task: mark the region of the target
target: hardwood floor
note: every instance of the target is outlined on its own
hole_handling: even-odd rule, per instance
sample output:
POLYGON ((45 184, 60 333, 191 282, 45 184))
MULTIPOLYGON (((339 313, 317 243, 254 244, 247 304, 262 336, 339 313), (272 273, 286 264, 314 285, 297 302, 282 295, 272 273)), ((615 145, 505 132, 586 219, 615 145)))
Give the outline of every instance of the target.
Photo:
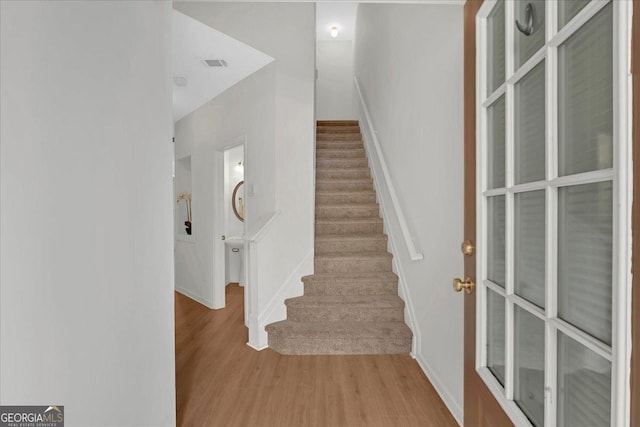
POLYGON ((258 352, 247 346, 247 330, 243 323, 243 288, 231 283, 226 289, 227 307, 222 310, 211 310, 176 292, 176 360, 177 426, 303 427, 378 426, 383 427, 404 426, 457 426, 456 422, 415 361, 407 355, 343 356, 283 356, 269 349, 258 352))

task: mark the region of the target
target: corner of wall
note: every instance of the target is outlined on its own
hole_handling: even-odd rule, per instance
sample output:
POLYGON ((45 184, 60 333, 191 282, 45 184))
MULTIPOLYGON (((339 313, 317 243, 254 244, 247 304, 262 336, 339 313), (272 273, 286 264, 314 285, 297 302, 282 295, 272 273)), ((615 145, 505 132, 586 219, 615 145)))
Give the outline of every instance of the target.
POLYGON ((303 285, 301 279, 304 276, 313 274, 314 264, 314 253, 312 249, 293 270, 284 282, 280 288, 256 317, 250 320, 250 330, 254 329, 254 337, 250 336, 248 345, 257 350, 261 350, 268 347, 268 335, 265 329, 265 325, 286 319, 286 307, 284 303, 286 299, 303 295, 303 285))

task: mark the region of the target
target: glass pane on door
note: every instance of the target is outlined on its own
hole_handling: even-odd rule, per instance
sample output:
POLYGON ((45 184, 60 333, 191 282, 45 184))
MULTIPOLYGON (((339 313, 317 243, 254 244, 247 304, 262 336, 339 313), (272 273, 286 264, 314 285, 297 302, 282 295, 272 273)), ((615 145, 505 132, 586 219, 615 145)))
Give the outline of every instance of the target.
POLYGON ((517 0, 515 7, 515 18, 525 30, 531 29, 530 34, 523 33, 516 27, 514 32, 515 36, 515 68, 516 70, 528 60, 532 56, 544 46, 545 42, 545 0, 517 0), (528 26, 526 11, 528 7, 531 12, 531 20, 532 26, 528 26))
POLYGON ((558 426, 609 426, 611 413, 611 363, 571 338, 559 332, 558 343, 558 426))
POLYGON ((610 3, 564 43, 558 48, 558 98, 559 106, 558 143, 558 167, 560 176, 609 168, 613 167, 613 37, 612 4, 610 3))
POLYGON ((505 161, 506 157, 505 152, 505 98, 502 96, 488 108, 487 114, 488 118, 488 160, 487 171, 488 189, 500 188, 505 186, 505 170, 506 166, 505 161))
POLYGON ((516 305, 515 310, 515 349, 514 353, 515 375, 515 391, 514 399, 534 426, 544 426, 544 369, 545 327, 544 322, 516 305))
POLYGON ((514 246, 515 250, 514 269, 514 285, 516 294, 542 308, 545 306, 545 190, 515 194, 515 231, 514 246))
POLYGON ((505 299, 493 291, 487 290, 487 366, 503 387, 505 383, 505 324, 505 299))
POLYGON ((515 179, 516 184, 531 182, 545 179, 545 63, 544 60, 515 85, 515 179))
POLYGON ((558 26, 560 30, 563 27, 585 7, 591 0, 562 0, 558 2, 558 26))
POLYGON ((505 79, 505 4, 503 0, 496 5, 491 13, 487 21, 488 50, 487 83, 488 95, 492 93, 501 86, 505 79))
POLYGON ((505 238, 506 216, 505 196, 496 196, 488 199, 487 213, 489 218, 488 227, 487 256, 487 278, 500 286, 504 287, 506 282, 505 271, 505 238))
POLYGON ((611 345, 612 329, 612 270, 613 202, 612 181, 599 183, 579 185, 558 189, 558 316, 606 343, 611 345))

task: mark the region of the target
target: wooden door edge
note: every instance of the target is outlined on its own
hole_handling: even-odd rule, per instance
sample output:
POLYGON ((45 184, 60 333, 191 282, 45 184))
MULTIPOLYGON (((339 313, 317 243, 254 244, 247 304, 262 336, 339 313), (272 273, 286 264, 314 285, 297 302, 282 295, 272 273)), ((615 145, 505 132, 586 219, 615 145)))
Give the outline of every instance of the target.
POLYGON ((631 389, 630 405, 631 411, 631 427, 640 427, 640 349, 640 291, 640 0, 634 0, 633 5, 632 65, 633 85, 633 134, 632 138, 633 164, 633 188, 632 227, 632 272, 633 276, 632 287, 632 345, 630 383, 631 389))

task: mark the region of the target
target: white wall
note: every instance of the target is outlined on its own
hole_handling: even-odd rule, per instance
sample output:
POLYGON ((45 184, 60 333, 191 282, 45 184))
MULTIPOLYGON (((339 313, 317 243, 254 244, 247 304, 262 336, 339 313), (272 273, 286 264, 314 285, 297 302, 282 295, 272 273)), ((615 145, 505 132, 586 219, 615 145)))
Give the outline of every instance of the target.
POLYGON ((71 2, 1 1, 0 5, 1 179, 0 403, 30 405, 65 404, 66 426, 170 426, 175 424, 172 220, 170 2, 71 2))
MULTIPOLYGON (((238 169, 238 163, 244 164, 244 146, 238 146, 225 151, 225 168, 226 180, 225 184, 226 188, 224 204, 225 208, 225 235, 228 237, 242 237, 244 233, 244 222, 239 219, 234 213, 232 201, 233 191, 238 184, 244 180, 244 166, 238 169)), ((243 202, 246 200, 246 188, 243 184, 238 190, 238 197, 242 198, 243 202)))
POLYGON ((193 240, 176 240, 175 260, 176 289, 210 307, 220 308, 224 306, 224 301, 219 301, 221 295, 214 295, 214 274, 219 274, 219 280, 224 280, 224 258, 215 258, 216 244, 221 244, 220 235, 215 235, 217 220, 219 233, 224 234, 224 215, 217 219, 216 214, 228 208, 222 189, 224 147, 246 140, 245 165, 245 188, 255 182, 258 187, 256 194, 245 198, 245 223, 249 224, 275 210, 275 118, 273 108, 275 100, 275 67, 272 63, 240 82, 175 124, 175 149, 177 158, 190 154, 192 161, 191 175, 193 202, 193 240), (223 209, 215 210, 216 203, 223 204, 223 209))
MULTIPOLYGON (((416 314, 414 330, 418 344, 416 357, 458 421, 462 421, 463 383, 463 296, 452 291, 451 280, 463 273, 463 260, 459 248, 463 234, 463 172, 460 166, 463 160, 462 6, 360 4, 358 9, 355 44, 355 73, 368 104, 381 146, 400 204, 419 249, 424 255, 424 261, 411 261, 405 243, 397 245, 395 258, 404 272, 408 294, 416 314)), ((403 242, 398 223, 387 223, 388 230, 398 242, 403 242)))
MULTIPOLYGON (((282 211, 279 223, 287 226, 275 226, 259 247, 256 263, 259 273, 259 306, 265 307, 271 304, 273 298, 288 282, 288 278, 313 249, 314 187, 314 129, 315 9, 313 3, 227 3, 181 2, 174 5, 176 9, 271 56, 275 61, 249 78, 257 80, 256 74, 265 81, 252 83, 253 89, 242 94, 236 89, 248 83, 242 82, 176 124, 176 144, 185 149, 202 150, 209 146, 213 150, 221 141, 236 137, 241 132, 247 132, 245 152, 245 182, 247 193, 245 228, 251 233, 258 224, 276 210, 282 211), (271 88, 271 104, 254 105, 254 94, 271 88), (252 185, 256 192, 254 197, 250 192, 252 185)), ((210 206, 196 207, 196 188, 194 188, 194 228, 198 221, 210 222, 210 206)), ((200 182, 212 183, 205 173, 199 178, 195 178, 196 170, 212 163, 203 162, 199 167, 194 163, 194 187, 200 182)), ((250 329, 256 330, 259 313, 255 311, 250 329)), ((176 258, 176 270, 182 268, 183 260, 176 258)), ((208 254, 198 254, 199 259, 211 259, 208 254)), ((266 341, 266 335, 262 329, 261 340, 266 341)), ((302 289, 299 279, 296 286, 302 289)), ((282 300, 276 303, 283 306, 282 300)))
POLYGON ((328 41, 319 41, 316 48, 318 77, 316 83, 316 116, 318 120, 352 119, 356 118, 353 99, 353 44, 352 40, 328 41))

